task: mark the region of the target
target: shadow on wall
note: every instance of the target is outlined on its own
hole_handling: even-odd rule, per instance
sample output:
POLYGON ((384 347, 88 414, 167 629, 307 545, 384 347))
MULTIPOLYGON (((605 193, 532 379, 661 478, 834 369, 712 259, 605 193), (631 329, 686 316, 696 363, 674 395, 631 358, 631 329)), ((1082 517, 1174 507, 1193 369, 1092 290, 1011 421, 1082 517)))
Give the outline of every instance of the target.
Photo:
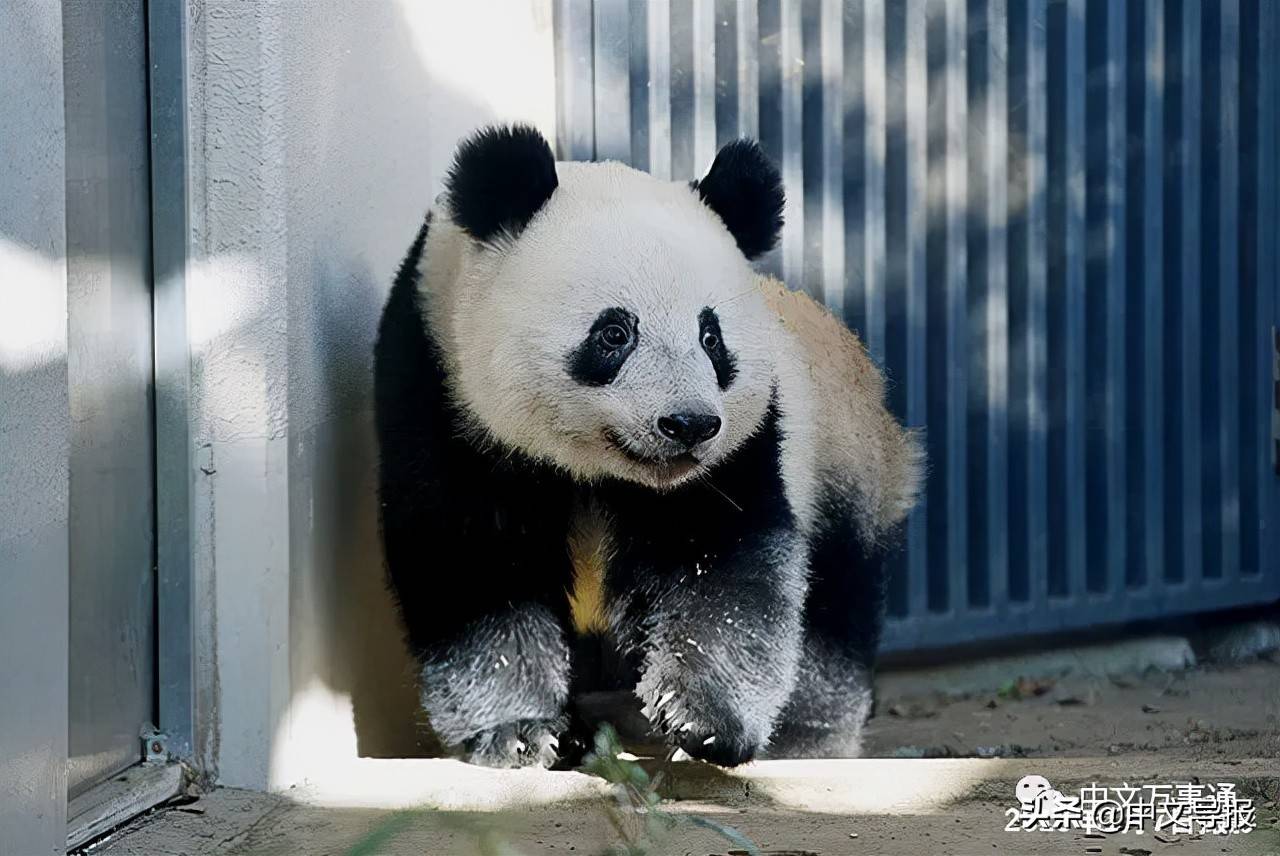
MULTIPOLYGON (((377 519, 377 450, 372 421, 372 349, 377 317, 386 285, 367 265, 329 261, 316 261, 317 308, 321 336, 328 344, 322 363, 324 388, 333 398, 334 414, 293 442, 299 455, 311 457, 310 482, 303 495, 310 508, 297 507, 291 497, 291 525, 310 529, 299 533, 311 543, 296 554, 291 601, 297 602, 299 583, 315 585, 318 627, 328 627, 328 639, 313 639, 305 648, 314 652, 330 689, 350 695, 358 757, 408 757, 440 754, 441 749, 420 711, 415 663, 405 649, 399 617, 386 583, 377 519)), ((294 687, 305 687, 311 676, 294 674, 294 687)), ((448 568, 422 568, 423 573, 448 573, 448 568)), ((309 627, 294 627, 294 634, 309 632, 309 627)))
MULTIPOLYGON (((483 15, 448 8, 378 3, 351 8, 335 3, 331 15, 294 15, 287 20, 287 89, 306 94, 286 112, 286 180, 288 187, 288 322, 290 586, 290 734, 276 733, 276 741, 290 743, 289 753, 327 751, 339 723, 332 695, 350 695, 358 757, 402 757, 440 753, 419 709, 416 669, 403 644, 401 626, 386 584, 378 529, 376 487, 377 452, 372 422, 372 357, 379 313, 394 272, 433 200, 458 140, 506 107, 462 92, 458 68, 431 41, 452 30, 451 39, 482 45, 481 53, 502 47, 477 41, 483 15), (307 708, 317 682, 331 693, 320 693, 320 712, 307 708), (317 728, 297 741, 299 720, 317 728), (442 77, 440 63, 452 64, 442 77)), ((465 573, 467 569, 423 567, 425 574, 465 573)))

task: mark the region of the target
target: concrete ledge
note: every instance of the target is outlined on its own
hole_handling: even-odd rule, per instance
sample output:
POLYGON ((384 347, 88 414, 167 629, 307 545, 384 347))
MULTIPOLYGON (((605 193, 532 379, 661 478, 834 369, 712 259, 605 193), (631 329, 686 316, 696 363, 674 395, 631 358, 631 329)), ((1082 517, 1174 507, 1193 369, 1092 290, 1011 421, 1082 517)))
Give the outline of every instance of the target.
POLYGON ((316 806, 389 809, 426 808, 445 810, 488 811, 540 805, 555 805, 608 798, 611 792, 607 783, 597 777, 570 771, 492 769, 474 766, 454 759, 356 759, 311 776, 306 782, 284 792, 290 799, 316 806))
POLYGON ((1201 648, 1205 659, 1219 664, 1231 664, 1245 662, 1266 654, 1280 650, 1280 621, 1258 620, 1206 632, 1200 640, 1201 648))
MULTIPOLYGON (((659 793, 666 798, 698 801, 728 808, 755 806, 827 814, 927 814, 945 811, 949 805, 1006 792, 1012 802, 1015 782, 1029 772, 1047 776, 1060 789, 1087 784, 1158 781, 1267 781, 1280 786, 1280 771, 1272 759, 1249 759, 1226 762, 1169 758, 1153 754, 1105 758, 776 760, 756 762, 734 770, 725 770, 698 762, 644 763, 653 772, 663 772, 659 793)), ((443 810, 492 811, 612 800, 612 790, 603 780, 580 773, 537 770, 492 770, 441 759, 380 760, 368 759, 351 764, 333 778, 313 781, 285 793, 292 800, 313 806, 390 809, 425 808, 443 810)))

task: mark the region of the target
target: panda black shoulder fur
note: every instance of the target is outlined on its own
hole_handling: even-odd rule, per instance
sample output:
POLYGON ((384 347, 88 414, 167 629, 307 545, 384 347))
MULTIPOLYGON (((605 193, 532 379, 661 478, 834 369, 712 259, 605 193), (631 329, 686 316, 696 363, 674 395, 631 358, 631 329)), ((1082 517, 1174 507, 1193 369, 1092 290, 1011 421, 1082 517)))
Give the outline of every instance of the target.
POLYGON ((774 246, 782 223, 783 191, 776 171, 751 141, 729 143, 699 183, 668 183, 616 163, 555 163, 547 142, 532 128, 484 129, 460 146, 439 206, 426 218, 389 295, 376 345, 376 407, 385 559, 421 675, 421 700, 436 732, 473 762, 503 766, 554 763, 570 720, 568 698, 598 668, 583 653, 602 640, 616 650, 654 730, 693 756, 728 766, 759 756, 855 756, 870 703, 870 673, 881 627, 885 555, 916 495, 921 466, 918 442, 885 411, 882 378, 853 334, 817 304, 754 272, 748 261, 774 246))

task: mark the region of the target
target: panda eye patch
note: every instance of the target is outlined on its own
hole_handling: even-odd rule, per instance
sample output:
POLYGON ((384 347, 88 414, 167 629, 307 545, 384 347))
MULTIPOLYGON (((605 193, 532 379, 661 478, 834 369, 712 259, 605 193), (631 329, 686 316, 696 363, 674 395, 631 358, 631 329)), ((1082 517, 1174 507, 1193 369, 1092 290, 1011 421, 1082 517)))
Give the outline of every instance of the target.
POLYGON ((700 344, 710 360, 716 373, 717 382, 721 389, 727 389, 733 382, 737 374, 736 358, 726 344, 717 314, 711 307, 704 307, 699 314, 700 344))
POLYGON ((629 356, 636 348, 640 332, 638 319, 633 313, 620 307, 604 309, 597 317, 581 342, 566 356, 566 368, 571 377, 583 385, 592 386, 603 386, 612 382, 629 356))

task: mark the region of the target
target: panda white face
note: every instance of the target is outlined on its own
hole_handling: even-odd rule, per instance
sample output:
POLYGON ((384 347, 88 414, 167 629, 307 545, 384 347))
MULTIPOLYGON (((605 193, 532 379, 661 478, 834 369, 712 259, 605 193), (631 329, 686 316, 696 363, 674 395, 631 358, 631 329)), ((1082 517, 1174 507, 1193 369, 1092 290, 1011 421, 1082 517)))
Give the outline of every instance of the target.
POLYGON ((777 317, 768 308, 748 261, 774 246, 782 225, 783 192, 777 172, 754 143, 736 140, 722 148, 704 179, 693 184, 665 182, 617 163, 555 163, 548 143, 531 127, 485 128, 461 144, 447 180, 441 219, 432 222, 422 263, 425 321, 439 342, 453 397, 462 405, 473 433, 560 467, 583 481, 615 476, 662 490, 706 472, 760 427, 775 391, 777 317))
POLYGON ((618 164, 557 164, 559 186, 518 236, 470 246, 454 296, 452 316, 459 393, 485 430, 504 443, 561 466, 580 478, 618 477, 658 488, 675 486, 714 465, 756 430, 767 411, 774 383, 771 340, 777 325, 755 283, 755 274, 723 222, 687 184, 667 183, 618 164))

